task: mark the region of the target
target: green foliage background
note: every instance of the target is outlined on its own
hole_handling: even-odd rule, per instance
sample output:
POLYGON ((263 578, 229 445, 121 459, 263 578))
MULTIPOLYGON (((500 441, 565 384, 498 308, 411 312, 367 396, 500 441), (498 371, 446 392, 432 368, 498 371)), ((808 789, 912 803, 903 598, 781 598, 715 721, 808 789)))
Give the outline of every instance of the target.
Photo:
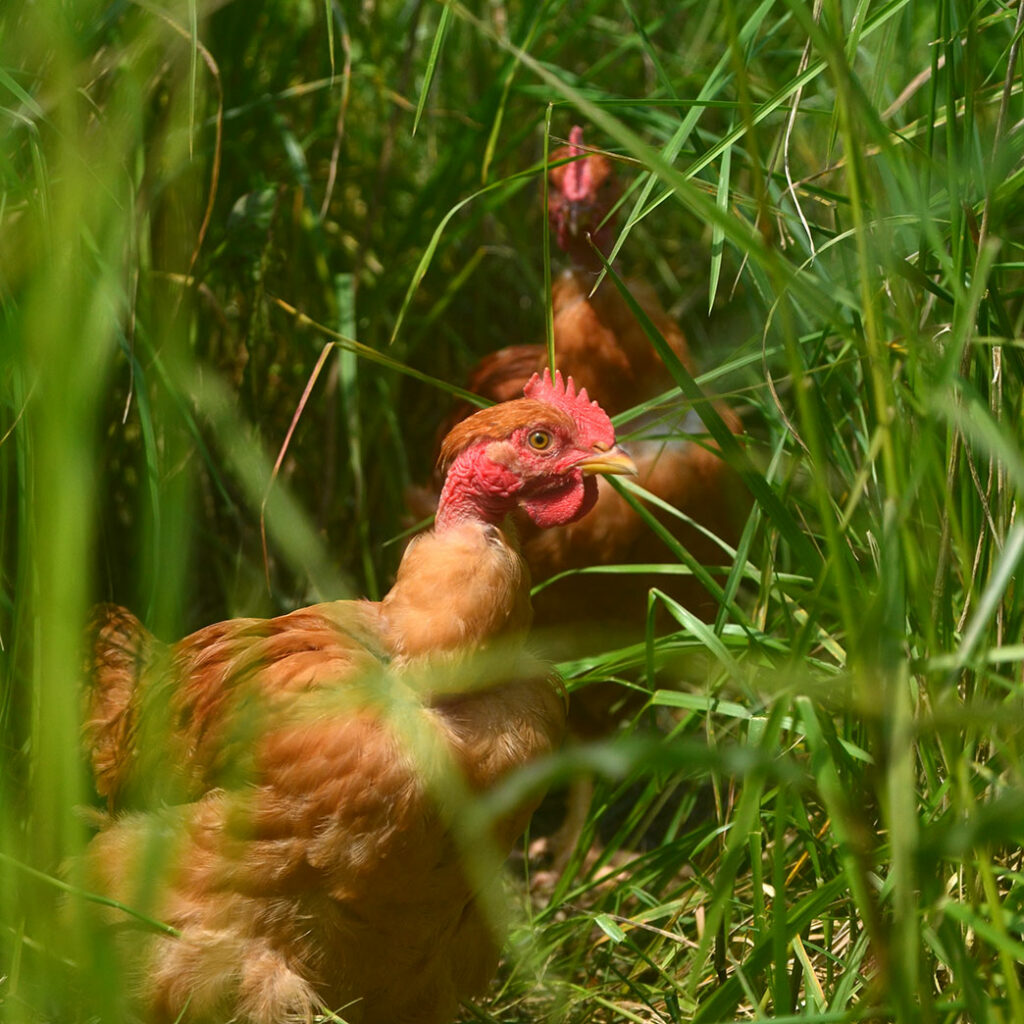
POLYGON ((488 1004, 466 1009, 466 1019, 588 1021, 856 1020, 1024 1020, 1019 963, 1024 958, 1021 597, 1015 579, 1021 556, 1022 202, 1021 6, 990 1, 710 0, 669 5, 631 0, 462 3, 35 0, 0 10, 0 1013, 5 1021, 119 1019, 124 984, 82 927, 59 923, 60 867, 88 838, 77 808, 91 800, 77 749, 81 627, 94 600, 117 599, 169 638, 226 615, 276 613, 315 599, 386 591, 409 522, 403 490, 428 475, 435 429, 478 355, 544 334, 546 236, 539 193, 547 130, 553 146, 581 121, 591 141, 619 155, 628 190, 614 269, 652 280, 695 344, 707 386, 742 410, 750 436, 745 471, 757 499, 711 627, 678 615, 679 630, 564 669, 573 687, 598 678, 640 679, 669 732, 657 740, 638 728, 595 748, 566 753, 559 772, 596 768, 601 778, 581 852, 600 831, 604 855, 565 877, 548 904, 522 907, 507 964, 488 1004), (271 469, 296 420, 274 489, 271 469), (268 560, 259 531, 266 502, 268 560))

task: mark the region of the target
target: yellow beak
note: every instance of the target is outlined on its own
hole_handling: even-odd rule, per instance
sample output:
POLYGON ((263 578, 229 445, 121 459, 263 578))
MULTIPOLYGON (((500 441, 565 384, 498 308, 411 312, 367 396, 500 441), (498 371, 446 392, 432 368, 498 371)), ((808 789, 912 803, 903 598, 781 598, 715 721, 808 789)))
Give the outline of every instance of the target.
POLYGON ((580 461, 577 465, 585 475, 636 475, 638 471, 634 462, 618 445, 608 450, 589 456, 580 461))

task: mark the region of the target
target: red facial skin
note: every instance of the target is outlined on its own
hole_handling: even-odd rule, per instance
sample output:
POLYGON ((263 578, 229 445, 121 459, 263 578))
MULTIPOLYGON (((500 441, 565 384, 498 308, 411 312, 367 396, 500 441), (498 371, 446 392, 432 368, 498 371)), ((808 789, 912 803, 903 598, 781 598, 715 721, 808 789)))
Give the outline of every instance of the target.
POLYGON ((498 525, 519 506, 537 526, 546 527, 569 524, 586 514, 597 500, 597 482, 580 465, 613 450, 616 438, 609 417, 584 389, 577 392, 571 378, 565 383, 557 371, 553 379, 547 370, 543 377, 535 373, 524 389, 525 398, 492 407, 464 420, 447 438, 441 461, 449 467, 436 518, 437 529, 472 520, 498 525))

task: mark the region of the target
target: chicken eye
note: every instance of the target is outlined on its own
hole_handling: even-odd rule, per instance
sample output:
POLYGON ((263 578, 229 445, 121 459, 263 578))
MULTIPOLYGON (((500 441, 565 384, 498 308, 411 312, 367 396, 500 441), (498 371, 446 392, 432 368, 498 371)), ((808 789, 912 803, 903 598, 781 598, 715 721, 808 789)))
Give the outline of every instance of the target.
POLYGON ((544 451, 548 449, 553 441, 552 436, 548 431, 542 430, 534 430, 529 434, 528 441, 529 445, 535 450, 540 451, 544 451))

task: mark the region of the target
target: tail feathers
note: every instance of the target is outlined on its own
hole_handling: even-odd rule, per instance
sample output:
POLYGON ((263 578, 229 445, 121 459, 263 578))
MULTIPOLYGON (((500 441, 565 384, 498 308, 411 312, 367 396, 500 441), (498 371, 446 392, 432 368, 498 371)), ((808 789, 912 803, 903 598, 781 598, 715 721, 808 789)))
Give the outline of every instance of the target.
POLYGON ((113 810, 119 795, 130 779, 138 754, 138 730, 141 708, 141 683, 162 646, 132 613, 117 605, 103 604, 95 607, 87 632, 88 652, 86 670, 88 682, 83 732, 86 750, 90 759, 97 791, 113 810))

